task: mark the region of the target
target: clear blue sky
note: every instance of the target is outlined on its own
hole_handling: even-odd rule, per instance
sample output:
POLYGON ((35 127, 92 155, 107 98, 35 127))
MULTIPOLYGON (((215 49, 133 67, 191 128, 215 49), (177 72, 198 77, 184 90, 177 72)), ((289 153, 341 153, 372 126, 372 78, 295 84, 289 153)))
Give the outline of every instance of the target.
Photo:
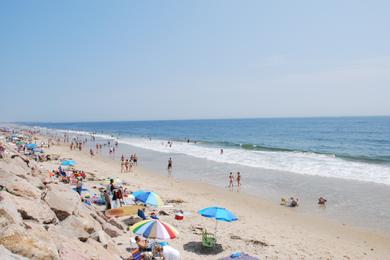
POLYGON ((370 115, 390 115, 390 1, 208 1, 9 1, 0 2, 0 121, 71 121, 214 118, 370 115))

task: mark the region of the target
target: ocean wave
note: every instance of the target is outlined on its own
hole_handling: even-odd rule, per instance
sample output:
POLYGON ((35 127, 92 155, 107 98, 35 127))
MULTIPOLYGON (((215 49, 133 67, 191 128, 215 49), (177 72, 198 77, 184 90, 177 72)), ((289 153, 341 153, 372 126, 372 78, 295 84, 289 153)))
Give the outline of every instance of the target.
POLYGON ((138 147, 164 153, 171 153, 184 154, 198 158, 209 160, 222 163, 236 164, 251 167, 290 172, 301 174, 321 176, 377 183, 390 185, 390 165, 373 164, 361 161, 345 160, 332 154, 320 154, 312 152, 286 151, 268 151, 245 149, 239 149, 236 147, 225 147, 223 155, 220 154, 220 149, 204 145, 184 142, 174 142, 171 148, 168 144, 166 140, 156 139, 151 140, 142 138, 123 138, 118 142, 138 147))

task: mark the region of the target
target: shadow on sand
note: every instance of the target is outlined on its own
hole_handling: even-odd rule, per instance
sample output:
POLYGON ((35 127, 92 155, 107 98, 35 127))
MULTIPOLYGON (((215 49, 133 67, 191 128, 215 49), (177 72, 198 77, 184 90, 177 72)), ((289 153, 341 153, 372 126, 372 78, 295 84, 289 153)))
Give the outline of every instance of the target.
POLYGON ((194 242, 190 242, 183 245, 184 250, 195 253, 199 255, 215 255, 220 253, 223 252, 223 249, 221 244, 216 244, 214 248, 212 249, 205 248, 202 246, 202 242, 196 242, 192 241, 194 242))

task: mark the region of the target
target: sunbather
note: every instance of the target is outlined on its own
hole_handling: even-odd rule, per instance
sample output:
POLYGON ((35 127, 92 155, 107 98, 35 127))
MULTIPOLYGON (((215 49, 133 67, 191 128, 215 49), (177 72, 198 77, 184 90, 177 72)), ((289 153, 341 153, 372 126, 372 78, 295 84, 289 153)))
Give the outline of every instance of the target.
POLYGON ((143 252, 151 252, 152 250, 151 246, 149 245, 149 241, 138 236, 137 237, 136 235, 135 240, 138 246, 140 251, 143 252))

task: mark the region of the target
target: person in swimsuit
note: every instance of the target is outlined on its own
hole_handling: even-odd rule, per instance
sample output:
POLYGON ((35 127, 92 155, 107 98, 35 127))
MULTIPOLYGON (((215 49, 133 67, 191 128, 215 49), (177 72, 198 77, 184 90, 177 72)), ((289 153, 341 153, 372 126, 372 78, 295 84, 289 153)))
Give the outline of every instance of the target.
POLYGON ((233 191, 233 187, 234 177, 232 173, 233 172, 230 172, 229 177, 229 188, 232 192, 233 191))
POLYGON ((168 162, 168 166, 167 167, 169 175, 171 174, 173 165, 173 162, 171 158, 169 158, 168 162))
POLYGON ((237 182, 237 192, 241 191, 240 190, 241 184, 241 177, 240 172, 237 172, 236 180, 237 182))
POLYGON ((121 160, 121 173, 125 172, 125 161, 124 160, 125 159, 121 160))

